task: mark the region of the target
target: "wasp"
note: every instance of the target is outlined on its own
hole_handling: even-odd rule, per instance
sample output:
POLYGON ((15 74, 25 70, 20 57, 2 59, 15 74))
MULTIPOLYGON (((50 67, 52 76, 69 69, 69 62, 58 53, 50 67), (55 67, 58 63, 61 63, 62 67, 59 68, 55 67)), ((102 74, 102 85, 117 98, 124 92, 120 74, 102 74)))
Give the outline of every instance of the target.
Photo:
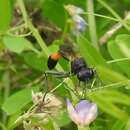
MULTIPOLYGON (((65 77, 68 77, 72 75, 76 75, 79 81, 87 82, 88 81, 94 78, 96 72, 94 68, 92 68, 88 67, 88 66, 85 61, 83 57, 74 57, 76 56, 73 49, 74 47, 70 45, 66 44, 64 44, 59 47, 59 51, 50 55, 48 59, 47 65, 49 69, 50 70, 54 69, 59 60, 59 59, 64 58, 66 60, 70 61, 71 65, 71 72, 63 74, 65 75, 65 77), (67 57, 72 57, 70 58, 67 57)), ((63 75, 61 76, 64 77, 63 75)))

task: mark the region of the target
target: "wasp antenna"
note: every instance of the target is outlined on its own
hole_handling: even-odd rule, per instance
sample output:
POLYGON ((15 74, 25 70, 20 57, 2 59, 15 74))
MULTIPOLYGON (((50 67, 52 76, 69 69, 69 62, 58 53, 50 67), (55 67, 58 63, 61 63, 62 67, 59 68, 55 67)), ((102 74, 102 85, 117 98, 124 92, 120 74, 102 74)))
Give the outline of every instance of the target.
POLYGON ((51 70, 52 68, 53 70, 56 65, 59 59, 63 57, 62 56, 60 53, 55 53, 51 55, 50 55, 48 59, 47 65, 50 70, 51 70))

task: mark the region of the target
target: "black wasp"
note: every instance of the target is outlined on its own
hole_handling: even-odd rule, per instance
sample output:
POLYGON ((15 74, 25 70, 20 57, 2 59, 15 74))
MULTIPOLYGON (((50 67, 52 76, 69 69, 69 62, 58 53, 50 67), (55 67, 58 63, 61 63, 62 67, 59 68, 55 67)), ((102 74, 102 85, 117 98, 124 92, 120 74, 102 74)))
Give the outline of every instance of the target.
MULTIPOLYGON (((56 53, 50 55, 48 59, 48 64, 47 62, 48 67, 50 70, 54 69, 57 63, 60 58, 63 58, 71 62, 71 72, 70 72, 67 74, 65 74, 65 77, 69 77, 71 75, 76 75, 79 81, 87 82, 88 81, 94 78, 95 74, 95 69, 91 68, 88 67, 84 59, 85 58, 80 57, 76 57, 74 53, 72 52, 74 52, 73 48, 75 48, 71 46, 67 44, 68 45, 64 44, 59 47, 59 51, 56 53), (70 60, 68 57, 70 57, 71 56, 70 60), (75 58, 72 58, 73 57, 75 58)), ((63 74, 62 77, 64 77, 63 74)))

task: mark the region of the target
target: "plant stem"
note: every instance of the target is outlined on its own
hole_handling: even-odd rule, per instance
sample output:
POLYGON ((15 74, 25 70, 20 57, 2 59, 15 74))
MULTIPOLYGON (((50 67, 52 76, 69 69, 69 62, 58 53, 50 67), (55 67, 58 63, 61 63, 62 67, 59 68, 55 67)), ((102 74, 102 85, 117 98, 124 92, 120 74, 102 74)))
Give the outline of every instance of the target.
POLYGON ((5 126, 1 121, 0 123, 0 128, 3 130, 7 130, 5 126))
POLYGON ((91 41, 98 50, 99 48, 97 39, 96 28, 95 16, 91 14, 94 14, 94 7, 93 2, 94 4, 93 0, 86 0, 88 15, 88 19, 89 29, 91 41))
POLYGON ((87 92, 87 96, 90 97, 88 96, 93 95, 93 92, 98 91, 102 91, 103 89, 114 88, 118 88, 122 86, 125 86, 130 85, 130 80, 123 80, 125 81, 117 82, 103 86, 97 88, 89 89, 87 92))
POLYGON ((100 4, 106 8, 115 18, 119 19, 123 26, 129 31, 130 31, 130 28, 122 18, 109 6, 105 1, 101 0, 97 0, 100 4))
MULTIPOLYGON (((107 43, 108 39, 112 37, 114 33, 115 34, 120 28, 122 28, 123 25, 120 21, 114 25, 102 36, 101 37, 99 40, 100 45, 102 45, 106 43, 107 43)), ((124 22, 128 22, 126 21, 130 20, 130 10, 123 20, 124 22)))
POLYGON ((78 130, 90 130, 89 126, 85 127, 82 127, 78 126, 78 130))
POLYGON ((50 52, 47 47, 45 42, 43 40, 38 31, 33 25, 31 22, 27 22, 30 23, 28 25, 30 30, 32 31, 33 35, 36 39, 39 45, 44 53, 47 57, 50 55, 50 52))
MULTIPOLYGON (((3 78, 4 92, 4 102, 9 95, 10 91, 10 81, 9 70, 7 70, 4 75, 3 78)), ((3 114, 3 123, 6 124, 7 118, 7 116, 5 112, 3 114)))
POLYGON ((130 59, 130 58, 118 58, 120 59, 116 59, 108 61, 107 60, 107 64, 110 64, 118 62, 129 61, 130 59))
POLYGON ((91 15, 89 14, 99 17, 104 18, 110 20, 117 21, 115 22, 120 22, 120 20, 112 17, 99 14, 95 13, 84 12, 81 14, 86 15, 91 15))
POLYGON ((26 26, 28 23, 28 17, 25 7, 23 0, 18 0, 18 2, 20 6, 23 18, 23 19, 25 23, 26 26))

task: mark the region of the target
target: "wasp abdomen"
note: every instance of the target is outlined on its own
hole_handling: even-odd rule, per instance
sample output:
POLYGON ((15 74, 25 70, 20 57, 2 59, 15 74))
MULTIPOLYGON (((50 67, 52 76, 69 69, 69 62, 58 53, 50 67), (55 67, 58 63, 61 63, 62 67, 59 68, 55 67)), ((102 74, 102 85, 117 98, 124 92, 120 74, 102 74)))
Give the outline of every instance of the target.
POLYGON ((84 68, 80 70, 77 74, 77 78, 81 81, 84 81, 82 82, 88 81, 94 77, 94 70, 91 68, 84 68))

